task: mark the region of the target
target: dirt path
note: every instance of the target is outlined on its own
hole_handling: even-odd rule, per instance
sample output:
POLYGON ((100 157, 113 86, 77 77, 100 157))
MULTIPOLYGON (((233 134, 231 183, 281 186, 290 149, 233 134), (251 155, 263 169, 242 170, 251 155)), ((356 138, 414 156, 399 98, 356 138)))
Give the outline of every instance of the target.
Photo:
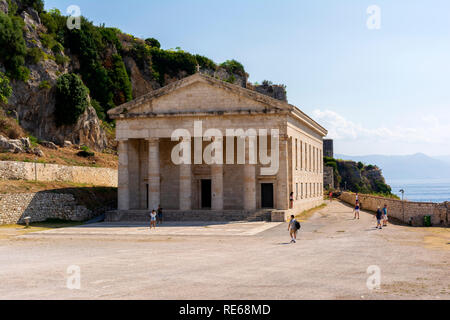
POLYGON ((114 299, 292 299, 450 299, 450 233, 448 229, 420 228, 392 225, 382 230, 376 230, 374 216, 363 212, 360 220, 353 220, 351 208, 339 202, 334 202, 304 222, 298 244, 290 244, 286 224, 275 224, 270 228, 253 225, 248 228, 259 231, 246 236, 243 226, 227 225, 206 227, 207 233, 197 226, 189 232, 176 233, 176 229, 162 229, 156 236, 141 226, 122 228, 119 234, 104 228, 101 234, 95 227, 81 235, 70 231, 28 235, 20 237, 0 239, 0 297, 4 299, 114 299), (72 265, 80 266, 81 275, 81 290, 69 290, 66 286, 67 268, 72 265), (371 291, 367 286, 368 266, 378 266, 381 276, 381 287, 371 291))

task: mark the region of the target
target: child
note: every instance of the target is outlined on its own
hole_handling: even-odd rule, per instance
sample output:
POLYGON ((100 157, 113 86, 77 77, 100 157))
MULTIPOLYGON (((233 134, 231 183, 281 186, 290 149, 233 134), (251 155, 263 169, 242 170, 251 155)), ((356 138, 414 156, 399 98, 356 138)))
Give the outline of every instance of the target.
POLYGON ((359 221, 360 217, 360 208, 359 201, 357 201, 356 204, 354 211, 355 214, 354 219, 358 219, 359 221))
POLYGON ((151 217, 150 226, 150 230, 152 227, 156 228, 156 220, 157 214, 155 210, 152 210, 150 217, 151 217))
POLYGON ((381 221, 382 219, 382 212, 380 207, 378 207, 376 214, 377 223, 377 227, 375 228, 379 229, 382 229, 381 221))

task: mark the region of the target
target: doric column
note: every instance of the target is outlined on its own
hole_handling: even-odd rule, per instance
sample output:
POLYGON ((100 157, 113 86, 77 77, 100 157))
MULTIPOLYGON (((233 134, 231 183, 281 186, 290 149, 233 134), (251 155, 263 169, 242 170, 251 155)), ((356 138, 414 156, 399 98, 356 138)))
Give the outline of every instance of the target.
POLYGON ((212 164, 214 165, 211 165, 212 187, 212 210, 223 210, 223 165, 216 164, 212 164))
POLYGON ((118 140, 118 153, 119 157, 118 176, 118 210, 130 210, 130 205, 129 179, 128 160, 128 144, 129 144, 128 140, 118 140))
POLYGON ((279 143, 280 147, 279 160, 279 171, 277 177, 277 209, 284 210, 289 210, 288 177, 288 141, 289 139, 287 135, 280 135, 279 139, 280 139, 279 143))
POLYGON ((192 185, 192 172, 190 164, 181 164, 179 166, 180 174, 179 179, 180 183, 179 198, 180 202, 179 206, 181 211, 188 211, 192 209, 192 189, 191 191, 192 185))
POLYGON ((252 211, 256 210, 256 165, 250 163, 250 158, 249 154, 250 142, 246 143, 245 154, 244 175, 244 210, 248 211, 252 211))
POLYGON ((155 138, 150 138, 152 139, 147 139, 149 144, 148 169, 148 175, 149 193, 148 197, 149 201, 149 210, 157 209, 160 202, 160 160, 159 143, 159 139, 155 138))

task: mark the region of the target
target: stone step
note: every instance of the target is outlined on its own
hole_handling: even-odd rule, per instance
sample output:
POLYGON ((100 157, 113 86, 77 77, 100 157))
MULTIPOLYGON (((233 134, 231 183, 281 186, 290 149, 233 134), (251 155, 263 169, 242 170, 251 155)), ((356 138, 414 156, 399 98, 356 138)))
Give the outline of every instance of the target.
MULTIPOLYGON (((256 221, 270 221, 270 212, 265 211, 249 213, 242 211, 209 211, 199 210, 197 211, 184 212, 180 211, 164 211, 163 216, 164 221, 214 221, 218 222, 241 221, 255 222, 256 221)), ((111 211, 106 213, 105 222, 150 222, 150 213, 146 211, 129 211, 125 212, 111 211)))

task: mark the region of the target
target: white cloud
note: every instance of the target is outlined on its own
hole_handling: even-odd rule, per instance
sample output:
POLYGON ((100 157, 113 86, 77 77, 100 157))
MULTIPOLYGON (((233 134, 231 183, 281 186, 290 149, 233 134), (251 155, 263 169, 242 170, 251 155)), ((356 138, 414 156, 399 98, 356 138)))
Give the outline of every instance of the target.
POLYGON ((340 114, 330 110, 315 110, 313 113, 314 118, 330 132, 327 137, 335 140, 335 153, 354 154, 412 154, 420 152, 430 155, 436 155, 447 154, 450 149, 450 126, 446 124, 447 118, 443 116, 442 118, 432 115, 425 115, 409 114, 402 118, 402 122, 394 125, 373 127, 366 126, 364 122, 371 123, 371 118, 364 119, 358 123, 349 120, 340 114))
POLYGON ((389 140, 393 142, 416 143, 424 143, 449 145, 450 125, 442 123, 436 116, 430 115, 423 116, 422 119, 414 119, 417 121, 411 121, 408 126, 397 125, 391 128, 383 127, 369 128, 360 123, 355 123, 347 119, 341 115, 331 110, 315 110, 313 114, 316 120, 324 126, 329 132, 328 137, 337 140, 389 140))

